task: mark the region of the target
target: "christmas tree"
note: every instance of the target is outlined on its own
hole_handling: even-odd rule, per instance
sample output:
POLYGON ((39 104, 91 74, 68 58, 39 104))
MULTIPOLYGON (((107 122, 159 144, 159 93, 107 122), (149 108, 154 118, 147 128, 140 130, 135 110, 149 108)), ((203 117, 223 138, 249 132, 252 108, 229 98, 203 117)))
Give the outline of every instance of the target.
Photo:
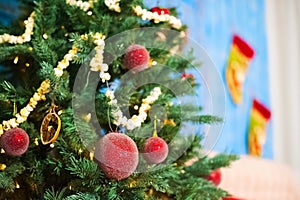
POLYGON ((191 125, 218 123, 222 121, 218 116, 200 115, 201 107, 195 103, 195 88, 200 86, 195 82, 195 77, 185 71, 196 66, 195 58, 192 51, 184 55, 180 53, 186 42, 187 27, 180 22, 175 8, 147 8, 141 0, 93 0, 87 1, 64 0, 24 2, 19 20, 7 27, 0 26, 0 64, 2 65, 0 95, 0 148, 0 199, 148 199, 219 199, 229 196, 227 192, 217 187, 221 175, 218 169, 229 165, 237 156, 221 154, 211 158, 201 153, 201 137, 191 125))

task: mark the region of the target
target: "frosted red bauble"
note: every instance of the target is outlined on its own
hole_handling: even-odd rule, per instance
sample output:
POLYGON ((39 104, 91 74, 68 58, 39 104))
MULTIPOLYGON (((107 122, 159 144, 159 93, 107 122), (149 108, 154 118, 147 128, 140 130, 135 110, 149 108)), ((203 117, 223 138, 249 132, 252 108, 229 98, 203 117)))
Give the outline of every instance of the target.
POLYGON ((216 186, 220 184, 221 182, 221 176, 222 178, 221 170, 219 169, 216 170, 210 173, 210 175, 206 177, 206 179, 214 183, 216 186))
POLYGON ((166 14, 170 14, 170 13, 169 9, 165 8, 158 7, 154 7, 149 10, 154 13, 158 13, 159 15, 166 14))
POLYGON ((164 161, 168 155, 169 150, 168 147, 167 143, 161 138, 159 137, 151 137, 146 140, 143 149, 143 156, 145 160, 149 163, 154 164, 158 164, 164 161))
POLYGON ((143 46, 136 44, 132 44, 134 45, 131 45, 126 49, 124 58, 123 63, 125 67, 133 72, 138 72, 142 71, 147 68, 150 60, 150 56, 148 50, 143 46))
POLYGON ((117 180, 121 180, 130 176, 135 170, 138 164, 138 149, 134 141, 127 135, 115 132, 113 132, 108 134, 101 138, 97 144, 95 151, 95 158, 98 162, 99 166, 104 172, 108 178, 117 180))
POLYGON ((28 134, 22 129, 20 128, 14 128, 7 131, 1 136, 0 141, 0 146, 4 149, 6 154, 12 156, 20 156, 26 152, 29 146, 29 138, 28 134))

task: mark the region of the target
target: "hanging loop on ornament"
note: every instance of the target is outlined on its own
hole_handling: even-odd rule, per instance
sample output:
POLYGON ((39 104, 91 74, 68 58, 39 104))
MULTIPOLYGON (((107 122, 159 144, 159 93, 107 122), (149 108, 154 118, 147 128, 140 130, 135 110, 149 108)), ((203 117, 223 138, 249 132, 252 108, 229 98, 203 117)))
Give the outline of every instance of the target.
POLYGON ((42 122, 42 124, 40 129, 40 133, 42 144, 46 145, 55 142, 59 135, 59 133, 61 129, 61 121, 60 117, 56 114, 55 109, 53 106, 49 113, 45 116, 42 122))
POLYGON ((154 119, 154 128, 153 137, 158 137, 157 130, 157 117, 155 114, 154 119))

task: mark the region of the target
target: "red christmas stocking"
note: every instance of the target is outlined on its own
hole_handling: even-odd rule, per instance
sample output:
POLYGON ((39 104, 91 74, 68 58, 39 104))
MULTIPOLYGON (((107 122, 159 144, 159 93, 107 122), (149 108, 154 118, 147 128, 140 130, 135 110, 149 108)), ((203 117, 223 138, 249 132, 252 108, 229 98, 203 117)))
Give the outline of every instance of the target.
POLYGON ((269 109, 255 99, 254 98, 250 118, 249 131, 248 136, 249 154, 252 155, 256 156, 261 157, 262 153, 262 148, 265 143, 266 139, 266 129, 267 123, 271 117, 271 113, 269 109))
POLYGON ((243 92, 243 84, 245 79, 246 73, 249 63, 253 57, 254 55, 254 51, 243 39, 236 35, 233 36, 233 41, 230 52, 228 60, 228 62, 226 70, 226 80, 228 89, 234 103, 239 104, 242 102, 243 92))

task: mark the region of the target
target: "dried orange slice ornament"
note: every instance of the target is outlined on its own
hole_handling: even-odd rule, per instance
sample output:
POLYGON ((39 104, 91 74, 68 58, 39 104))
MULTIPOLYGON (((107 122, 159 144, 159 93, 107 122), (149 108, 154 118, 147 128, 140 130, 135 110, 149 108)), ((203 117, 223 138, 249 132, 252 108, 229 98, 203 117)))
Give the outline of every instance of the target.
POLYGON ((47 114, 44 118, 41 125, 40 132, 40 133, 42 144, 46 145, 55 142, 59 135, 59 133, 61 129, 61 120, 59 116, 56 113, 54 109, 51 109, 50 113, 47 114))

